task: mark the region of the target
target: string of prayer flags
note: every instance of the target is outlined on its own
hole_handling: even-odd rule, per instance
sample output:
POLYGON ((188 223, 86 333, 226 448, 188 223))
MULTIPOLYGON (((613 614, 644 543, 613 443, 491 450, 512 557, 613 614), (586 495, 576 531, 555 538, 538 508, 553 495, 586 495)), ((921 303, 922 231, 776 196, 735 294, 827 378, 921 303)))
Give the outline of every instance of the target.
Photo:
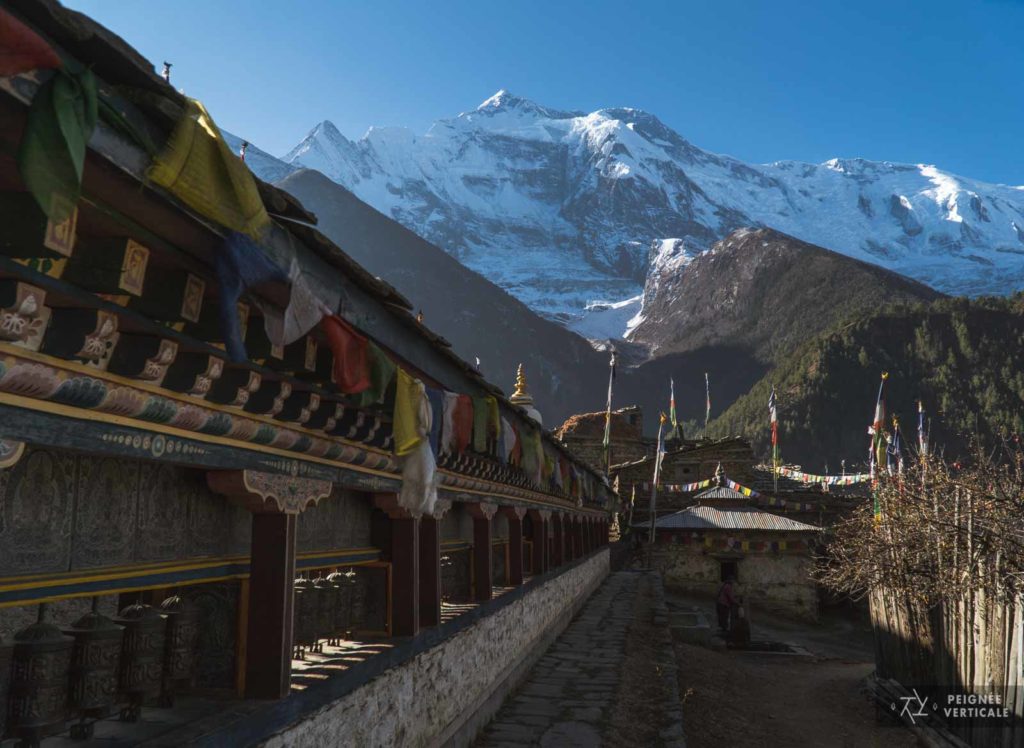
POLYGON ((333 368, 334 382, 343 393, 358 394, 371 387, 371 369, 369 357, 369 340, 357 332, 349 323, 339 316, 332 314, 323 316, 320 322, 320 327, 333 354, 333 368))
POLYGON ((163 187, 202 215, 232 230, 257 238, 271 224, 254 179, 248 168, 232 151, 204 106, 197 100, 189 99, 182 117, 176 125, 164 150, 151 164, 148 175, 154 183, 163 187))
POLYGON ((38 87, 29 109, 24 130, 18 149, 17 160, 22 180, 44 213, 55 223, 60 223, 70 216, 79 200, 87 146, 98 119, 97 83, 92 71, 75 63, 57 69, 51 78, 38 87))
POLYGON ((762 495, 758 492, 726 478, 724 482, 727 487, 744 495, 744 496, 756 498, 762 495))
POLYGON ((0 76, 12 76, 35 69, 54 69, 61 66, 61 59, 45 40, 7 11, 0 9, 0 76))
POLYGON ((841 486, 848 485, 852 485, 870 480, 871 478, 870 473, 862 473, 843 475, 820 475, 807 473, 783 466, 778 467, 779 474, 797 481, 808 484, 837 485, 841 486))

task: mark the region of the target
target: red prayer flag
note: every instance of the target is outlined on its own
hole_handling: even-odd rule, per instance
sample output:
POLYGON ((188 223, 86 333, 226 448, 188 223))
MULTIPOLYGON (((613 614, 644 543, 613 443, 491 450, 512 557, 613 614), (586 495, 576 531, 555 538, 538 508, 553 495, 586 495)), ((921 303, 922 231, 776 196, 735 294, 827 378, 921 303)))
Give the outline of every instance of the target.
POLYGON ((358 333, 343 319, 336 315, 327 315, 322 318, 320 325, 327 339, 328 344, 333 354, 333 368, 335 383, 342 392, 353 394, 359 393, 369 388, 371 383, 367 339, 358 333))
POLYGON ((0 76, 10 76, 35 69, 52 69, 60 67, 62 63, 56 52, 37 34, 27 26, 8 12, 0 9, 0 76))
POLYGON ((460 394, 452 415, 454 438, 454 443, 456 451, 461 454, 466 450, 472 438, 474 414, 472 398, 468 395, 460 394))

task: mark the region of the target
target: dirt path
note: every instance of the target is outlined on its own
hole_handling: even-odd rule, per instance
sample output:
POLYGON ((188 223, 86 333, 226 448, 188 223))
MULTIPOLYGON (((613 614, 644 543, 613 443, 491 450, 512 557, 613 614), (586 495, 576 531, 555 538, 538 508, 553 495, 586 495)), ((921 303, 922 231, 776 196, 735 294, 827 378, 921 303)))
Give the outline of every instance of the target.
MULTIPOLYGON (((874 670, 871 633, 866 621, 846 611, 826 613, 817 625, 756 611, 751 615, 752 639, 782 642, 806 648, 813 656, 770 655, 703 648, 675 642, 688 748, 773 748, 780 746, 799 748, 899 748, 918 745, 913 734, 898 726, 878 723, 875 704, 862 689, 863 680, 874 670)), ((668 594, 669 607, 699 608, 709 615, 713 608, 710 600, 668 594)))
POLYGON ((774 748, 781 745, 790 748, 848 747, 853 748, 896 748, 917 745, 914 735, 902 728, 877 724, 874 705, 861 690, 861 682, 873 669, 873 664, 811 657, 746 654, 728 651, 718 651, 677 643, 676 648, 688 748, 774 748))

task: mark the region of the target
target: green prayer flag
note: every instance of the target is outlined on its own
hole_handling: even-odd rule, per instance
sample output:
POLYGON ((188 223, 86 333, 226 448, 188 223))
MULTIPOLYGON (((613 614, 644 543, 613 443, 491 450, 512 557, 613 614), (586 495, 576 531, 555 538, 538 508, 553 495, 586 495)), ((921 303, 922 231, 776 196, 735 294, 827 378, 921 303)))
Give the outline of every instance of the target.
POLYGON ((370 363, 370 386, 354 398, 358 406, 364 407, 378 403, 383 400, 389 386, 395 375, 396 367, 389 357, 370 339, 367 346, 367 353, 370 363))
POLYGON ((473 440, 472 445, 475 452, 486 455, 489 432, 490 418, 490 409, 486 397, 472 397, 474 414, 473 421, 473 440))
POLYGON ((96 124, 98 113, 97 90, 95 78, 90 70, 76 66, 66 66, 55 71, 53 76, 39 87, 30 107, 23 136, 18 151, 18 162, 23 181, 46 215, 54 222, 61 222, 69 217, 79 199, 87 144, 96 124))

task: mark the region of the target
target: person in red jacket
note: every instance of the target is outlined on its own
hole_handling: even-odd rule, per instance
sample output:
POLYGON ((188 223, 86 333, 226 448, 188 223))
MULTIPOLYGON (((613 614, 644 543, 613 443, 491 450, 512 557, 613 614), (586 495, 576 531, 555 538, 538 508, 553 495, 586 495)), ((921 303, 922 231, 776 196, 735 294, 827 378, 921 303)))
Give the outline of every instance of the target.
POLYGON ((730 627, 730 616, 733 609, 738 603, 734 590, 734 586, 735 578, 730 576, 723 583, 720 588, 716 600, 716 608, 719 626, 721 630, 728 631, 730 627))

